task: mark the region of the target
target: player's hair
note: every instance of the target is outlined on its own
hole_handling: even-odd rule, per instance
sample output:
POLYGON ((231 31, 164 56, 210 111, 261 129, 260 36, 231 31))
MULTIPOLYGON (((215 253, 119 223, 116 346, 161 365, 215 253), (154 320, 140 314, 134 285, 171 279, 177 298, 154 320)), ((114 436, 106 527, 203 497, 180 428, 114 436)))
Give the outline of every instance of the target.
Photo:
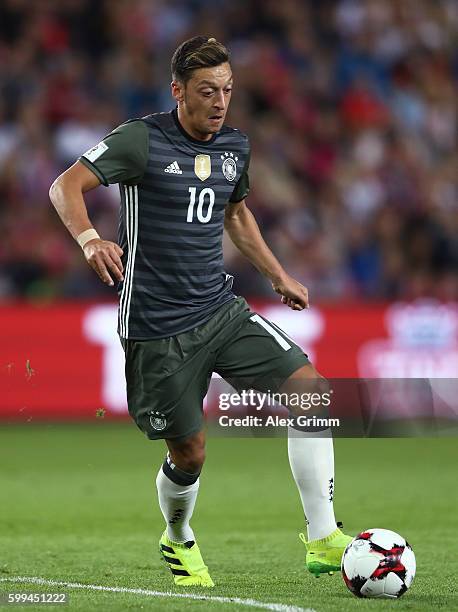
POLYGON ((171 62, 171 66, 172 78, 186 84, 196 69, 217 66, 223 63, 230 61, 230 54, 226 47, 214 38, 209 38, 206 36, 196 36, 180 44, 174 53, 171 62))

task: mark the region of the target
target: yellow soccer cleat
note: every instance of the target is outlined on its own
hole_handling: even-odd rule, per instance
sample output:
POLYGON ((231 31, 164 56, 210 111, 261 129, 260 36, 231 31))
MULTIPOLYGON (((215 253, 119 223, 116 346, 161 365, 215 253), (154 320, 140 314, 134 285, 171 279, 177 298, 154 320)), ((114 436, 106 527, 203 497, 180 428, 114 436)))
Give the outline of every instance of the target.
MULTIPOLYGON (((345 534, 338 528, 325 538, 311 541, 306 540, 305 534, 300 533, 299 537, 306 547, 306 566, 309 572, 318 577, 323 573, 327 573, 332 575, 334 571, 340 571, 341 567, 341 562, 344 551, 349 542, 354 538, 345 534)), ((341 523, 337 523, 341 527, 341 523)))
POLYGON ((159 549, 162 557, 172 572, 175 584, 179 586, 190 586, 213 587, 214 583, 209 574, 208 569, 203 560, 198 546, 196 542, 192 541, 184 543, 177 543, 170 540, 164 531, 159 541, 159 549))

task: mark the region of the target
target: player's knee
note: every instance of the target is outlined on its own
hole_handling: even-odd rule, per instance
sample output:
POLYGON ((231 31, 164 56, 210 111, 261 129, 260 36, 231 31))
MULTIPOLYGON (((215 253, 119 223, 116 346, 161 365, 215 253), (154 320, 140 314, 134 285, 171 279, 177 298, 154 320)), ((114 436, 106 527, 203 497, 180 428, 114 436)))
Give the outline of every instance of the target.
POLYGON ((187 439, 169 446, 169 450, 173 462, 183 471, 193 474, 200 472, 205 461, 205 443, 200 439, 187 439))
POLYGON ((328 393, 330 389, 329 381, 318 372, 312 364, 308 364, 293 372, 283 384, 280 391, 284 393, 296 393, 300 392, 317 393, 328 393))
POLYGON ((300 380, 308 380, 312 381, 324 378, 316 369, 311 363, 307 363, 309 364, 304 365, 296 370, 288 377, 287 381, 300 380))
POLYGON ((318 376, 315 382, 316 387, 316 391, 321 395, 330 393, 331 387, 330 383, 328 379, 318 374, 318 376))
POLYGON ((195 473, 200 472, 203 466, 205 459, 205 448, 195 447, 188 450, 180 454, 180 468, 187 472, 191 473, 195 473))
POLYGON ((205 451, 201 451, 199 450, 192 454, 185 454, 181 453, 177 455, 176 459, 174 460, 180 469, 186 472, 191 474, 195 474, 201 471, 205 460, 205 451))
POLYGON ((201 471, 205 460, 205 451, 199 452, 188 459, 186 466, 186 470, 190 473, 197 473, 201 471))
POLYGON ((280 389, 281 395, 285 398, 283 404, 289 411, 292 417, 304 416, 305 412, 310 417, 314 415, 317 417, 326 417, 329 412, 328 408, 329 404, 330 388, 330 382, 325 378, 310 364, 309 364, 297 370, 285 381, 280 389))

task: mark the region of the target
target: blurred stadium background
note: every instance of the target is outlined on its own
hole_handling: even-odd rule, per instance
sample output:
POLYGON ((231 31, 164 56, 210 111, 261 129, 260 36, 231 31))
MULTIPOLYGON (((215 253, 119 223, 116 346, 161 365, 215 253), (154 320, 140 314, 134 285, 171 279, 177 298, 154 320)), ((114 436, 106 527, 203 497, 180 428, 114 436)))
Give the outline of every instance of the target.
MULTIPOLYGON (((242 0, 103 0, 1 0, 0 5, 0 333, 0 416, 23 420, 92 416, 100 406, 117 415, 125 411, 121 353, 115 333, 115 295, 91 271, 49 203, 48 188, 55 177, 114 127, 129 118, 171 108, 169 63, 172 52, 183 39, 202 33, 214 36, 231 48, 235 87, 228 122, 249 134, 253 146, 250 203, 266 239, 288 271, 309 288, 313 310, 299 315, 279 306, 267 282, 226 242, 226 269, 236 276, 235 290, 296 338, 326 376, 405 376, 455 378, 458 371, 458 228, 456 112, 458 6, 454 0, 242 0)), ((115 239, 118 213, 118 189, 114 186, 93 191, 86 198, 94 225, 105 238, 115 239)))
MULTIPOLYGON (((169 64, 172 51, 183 40, 197 33, 214 36, 232 48, 235 88, 228 123, 248 132, 253 146, 250 203, 267 241, 289 272, 309 287, 312 310, 295 314, 280 305, 268 284, 226 243, 226 269, 236 276, 235 289, 297 340, 327 377, 436 377, 430 385, 441 392, 440 379, 455 379, 455 388, 446 385, 444 405, 458 397, 458 226, 456 112, 458 3, 447 0, 0 0, 0 488, 2 500, 0 591, 49 591, 50 586, 9 582, 21 575, 85 583, 170 590, 170 582, 153 551, 163 520, 154 498, 153 477, 163 458, 163 444, 146 444, 132 423, 107 421, 126 418, 122 352, 116 334, 116 298, 90 270, 49 203, 48 188, 56 176, 115 126, 129 118, 171 108, 169 64), (87 421, 75 424, 54 423, 66 419, 87 421)), ((328 612, 350 612, 356 605, 340 579, 316 580, 303 571, 303 547, 296 538, 304 520, 289 470, 284 439, 210 439, 198 510, 192 522, 218 585, 214 594, 293 604, 328 612), (249 572, 239 569, 249 559, 249 572)), ((456 610, 457 557, 446 553, 457 549, 456 444, 454 438, 424 439, 336 440, 336 515, 350 534, 375 525, 405 534, 417 554, 418 570, 413 588, 397 605, 397 610, 456 610)), ((71 610, 127 610, 202 609, 202 601, 138 600, 139 595, 71 590, 71 610)), ((87 195, 91 218, 103 237, 115 239, 118 213, 118 189, 100 187, 87 195)), ((417 402, 393 392, 398 405, 415 409, 417 402)), ((387 609, 382 603, 358 601, 359 610, 387 609)), ((206 610, 223 610, 222 603, 207 604, 206 610)))

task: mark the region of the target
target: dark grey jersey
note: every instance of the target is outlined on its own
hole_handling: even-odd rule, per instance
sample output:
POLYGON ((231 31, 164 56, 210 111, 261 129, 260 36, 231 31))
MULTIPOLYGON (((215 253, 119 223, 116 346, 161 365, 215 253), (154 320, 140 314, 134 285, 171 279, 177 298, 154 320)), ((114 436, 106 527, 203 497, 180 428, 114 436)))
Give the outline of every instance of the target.
POLYGON ((246 136, 236 129, 224 127, 207 142, 195 140, 183 131, 175 111, 155 114, 122 125, 79 159, 105 183, 119 183, 121 195, 119 243, 123 250, 124 282, 119 284, 119 335, 131 339, 148 339, 169 337, 194 328, 206 322, 218 308, 235 297, 231 290, 232 278, 224 270, 222 244, 225 206, 230 202, 238 202, 248 195, 249 142, 246 136))

